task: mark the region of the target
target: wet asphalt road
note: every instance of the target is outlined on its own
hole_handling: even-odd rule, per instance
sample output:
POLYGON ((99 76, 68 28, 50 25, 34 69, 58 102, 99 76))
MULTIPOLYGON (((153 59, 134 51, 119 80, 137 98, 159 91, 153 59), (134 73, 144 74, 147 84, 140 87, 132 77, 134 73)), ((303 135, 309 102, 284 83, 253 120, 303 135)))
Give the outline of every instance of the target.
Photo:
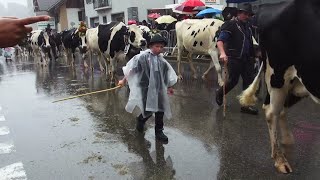
MULTIPOLYGON (((0 127, 6 127, 11 132, 0 135, 0 143, 12 143, 9 152, 0 154, 0 180, 5 179, 1 175, 4 167, 19 162, 22 166, 27 178, 33 180, 56 179, 76 180, 81 179, 162 179, 204 180, 215 179, 320 179, 320 107, 307 98, 289 111, 290 126, 293 130, 296 143, 293 147, 287 147, 289 161, 294 169, 294 173, 287 175, 278 174, 273 167, 273 162, 270 157, 270 149, 267 126, 261 110, 259 116, 246 115, 239 112, 240 106, 234 97, 240 92, 239 87, 228 95, 228 109, 226 118, 222 118, 222 110, 214 102, 214 92, 215 86, 213 81, 191 80, 187 77, 174 87, 174 95, 170 95, 173 119, 165 121, 165 132, 169 138, 169 143, 164 145, 155 141, 153 118, 148 121, 148 129, 144 136, 135 132, 135 114, 129 114, 124 109, 128 95, 126 88, 107 93, 103 93, 58 103, 51 103, 55 100, 77 94, 109 88, 106 78, 97 71, 93 74, 84 72, 78 67, 74 70, 68 67, 57 65, 52 68, 41 68, 31 62, 5 63, 4 59, 0 56, 0 127)), ((197 64, 197 71, 202 72, 208 64, 197 64)))

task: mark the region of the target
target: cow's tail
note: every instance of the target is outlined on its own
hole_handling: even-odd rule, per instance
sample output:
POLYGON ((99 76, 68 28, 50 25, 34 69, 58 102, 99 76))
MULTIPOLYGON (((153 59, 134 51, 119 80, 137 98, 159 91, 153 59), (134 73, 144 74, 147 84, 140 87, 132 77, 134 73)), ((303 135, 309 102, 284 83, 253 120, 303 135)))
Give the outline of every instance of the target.
POLYGON ((261 78, 261 74, 263 67, 263 61, 260 66, 259 71, 251 85, 238 96, 239 101, 242 106, 251 106, 255 105, 257 100, 256 93, 259 87, 260 80, 261 78))

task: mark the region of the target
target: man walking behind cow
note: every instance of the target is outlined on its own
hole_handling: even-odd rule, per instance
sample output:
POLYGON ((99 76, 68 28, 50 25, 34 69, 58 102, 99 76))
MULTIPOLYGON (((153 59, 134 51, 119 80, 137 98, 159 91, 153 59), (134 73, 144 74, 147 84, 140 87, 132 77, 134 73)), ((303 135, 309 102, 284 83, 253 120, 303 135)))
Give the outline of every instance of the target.
MULTIPOLYGON (((237 16, 235 19, 228 21, 223 24, 221 28, 221 32, 218 39, 217 45, 220 52, 220 59, 225 63, 227 63, 228 75, 228 79, 225 86, 225 92, 226 94, 236 86, 241 75, 243 82, 243 89, 246 89, 253 81, 255 76, 254 65, 255 64, 254 55, 252 32, 250 25, 248 21, 250 16, 253 15, 252 8, 250 4, 246 3, 239 7, 237 16)), ((216 90, 216 101, 218 105, 222 105, 223 101, 223 86, 216 90)), ((254 107, 248 106, 250 107, 241 107, 241 112, 245 113, 254 114, 258 114, 258 110, 254 107)))

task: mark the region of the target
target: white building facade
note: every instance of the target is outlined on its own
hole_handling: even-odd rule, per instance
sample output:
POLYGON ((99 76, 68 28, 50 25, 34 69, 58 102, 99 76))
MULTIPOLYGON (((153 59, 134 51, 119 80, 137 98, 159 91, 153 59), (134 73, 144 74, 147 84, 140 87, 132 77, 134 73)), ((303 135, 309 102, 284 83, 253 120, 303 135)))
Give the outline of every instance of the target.
POLYGON ((91 26, 89 27, 94 27, 95 25, 112 21, 124 21, 126 24, 128 20, 133 19, 140 21, 148 19, 147 18, 148 9, 165 8, 165 5, 171 4, 178 3, 178 0, 85 0, 85 7, 86 17, 87 23, 91 26))

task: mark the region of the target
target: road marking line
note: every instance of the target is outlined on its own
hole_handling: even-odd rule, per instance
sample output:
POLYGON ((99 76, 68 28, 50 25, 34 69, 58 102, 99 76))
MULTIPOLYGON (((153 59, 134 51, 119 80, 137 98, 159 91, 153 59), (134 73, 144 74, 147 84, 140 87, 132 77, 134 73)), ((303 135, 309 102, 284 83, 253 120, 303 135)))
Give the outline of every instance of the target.
POLYGON ((3 121, 5 121, 5 117, 2 115, 0 115, 0 122, 3 121))
POLYGON ((13 142, 9 142, 7 143, 0 143, 0 155, 3 154, 7 154, 15 151, 13 142))
POLYGON ((17 162, 19 163, 15 163, 2 168, 0 168, 0 180, 9 180, 16 179, 23 180, 27 180, 26 172, 25 171, 23 167, 23 163, 21 162, 17 162))
POLYGON ((6 135, 10 133, 10 131, 8 127, 7 126, 4 126, 0 127, 0 136, 6 135))

